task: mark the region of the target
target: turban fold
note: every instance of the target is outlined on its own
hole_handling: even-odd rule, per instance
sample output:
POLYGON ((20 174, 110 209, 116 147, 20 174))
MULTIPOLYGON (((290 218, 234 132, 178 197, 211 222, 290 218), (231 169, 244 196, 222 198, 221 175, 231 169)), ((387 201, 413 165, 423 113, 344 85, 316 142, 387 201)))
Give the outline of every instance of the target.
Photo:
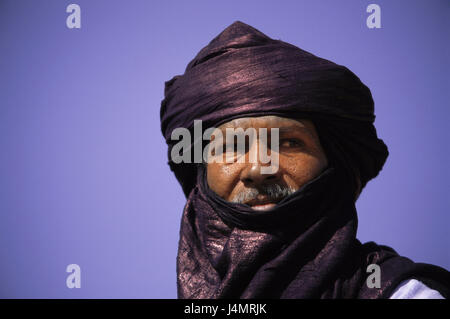
POLYGON ((368 181, 376 176, 382 168, 388 155, 387 147, 377 136, 375 126, 374 103, 369 89, 347 68, 316 56, 284 41, 273 39, 245 23, 236 21, 217 36, 205 47, 200 51, 188 65, 183 75, 177 75, 165 83, 165 97, 161 103, 161 129, 169 148, 169 163, 187 196, 195 185, 197 172, 196 165, 183 163, 176 164, 170 160, 170 151, 176 141, 171 141, 171 134, 174 129, 181 127, 193 130, 194 120, 202 120, 203 129, 216 126, 239 117, 274 115, 291 118, 307 118, 312 120, 316 126, 321 141, 328 156, 340 162, 353 177, 358 177, 362 188, 368 181))

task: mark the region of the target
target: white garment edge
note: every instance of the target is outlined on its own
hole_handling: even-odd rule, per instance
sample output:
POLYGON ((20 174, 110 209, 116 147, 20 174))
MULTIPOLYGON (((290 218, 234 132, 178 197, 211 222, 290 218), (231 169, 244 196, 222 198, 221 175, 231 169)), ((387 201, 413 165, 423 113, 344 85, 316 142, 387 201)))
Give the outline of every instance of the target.
POLYGON ((413 279, 408 279, 410 280, 405 280, 400 283, 396 288, 389 298, 390 299, 445 299, 439 292, 430 288, 420 281, 413 279))

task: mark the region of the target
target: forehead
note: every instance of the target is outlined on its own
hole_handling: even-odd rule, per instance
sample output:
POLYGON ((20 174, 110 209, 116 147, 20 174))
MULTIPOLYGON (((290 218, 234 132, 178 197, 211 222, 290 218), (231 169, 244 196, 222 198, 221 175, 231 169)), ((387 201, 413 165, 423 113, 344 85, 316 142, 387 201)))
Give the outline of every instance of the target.
POLYGON ((279 128, 283 131, 288 130, 293 130, 300 131, 314 135, 316 134, 314 125, 311 120, 303 119, 293 119, 270 115, 271 116, 249 117, 238 118, 222 124, 218 128, 223 130, 227 128, 242 128, 244 129, 253 127, 254 128, 279 128))

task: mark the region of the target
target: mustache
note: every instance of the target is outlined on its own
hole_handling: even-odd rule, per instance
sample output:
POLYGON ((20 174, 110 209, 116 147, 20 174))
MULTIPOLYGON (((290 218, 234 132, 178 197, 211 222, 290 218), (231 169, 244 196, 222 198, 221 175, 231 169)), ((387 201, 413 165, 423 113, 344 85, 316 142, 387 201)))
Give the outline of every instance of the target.
POLYGON ((248 188, 242 191, 236 195, 231 199, 231 202, 236 203, 243 204, 252 200, 256 200, 259 195, 265 195, 269 201, 279 201, 283 198, 295 192, 296 190, 286 185, 274 184, 270 184, 268 185, 264 185, 258 188, 248 188))

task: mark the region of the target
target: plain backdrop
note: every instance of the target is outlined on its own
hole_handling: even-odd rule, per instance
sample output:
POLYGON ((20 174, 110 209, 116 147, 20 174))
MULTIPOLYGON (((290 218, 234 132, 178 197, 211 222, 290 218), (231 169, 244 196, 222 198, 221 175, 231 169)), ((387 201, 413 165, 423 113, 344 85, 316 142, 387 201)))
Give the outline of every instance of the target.
POLYGON ((275 39, 281 39, 319 56, 347 66, 371 89, 375 101, 376 125, 379 135, 389 147, 390 155, 380 176, 369 183, 357 203, 359 218, 358 239, 390 246, 411 259, 450 268, 449 243, 449 116, 450 2, 446 0, 416 1, 334 1, 330 0, 290 1, 233 0, 223 1, 128 1, 48 0, 30 1, 0 0, 0 298, 176 298, 175 266, 180 218, 185 199, 180 187, 167 166, 166 147, 160 131, 159 112, 165 82, 175 75, 183 73, 188 62, 221 31, 238 19, 275 39), (66 285, 66 266, 74 263, 81 267, 81 289, 69 289, 66 285), (381 6, 381 30, 366 27, 367 7, 371 2, 381 6), (81 29, 68 29, 66 8, 71 2, 81 6, 81 29))

